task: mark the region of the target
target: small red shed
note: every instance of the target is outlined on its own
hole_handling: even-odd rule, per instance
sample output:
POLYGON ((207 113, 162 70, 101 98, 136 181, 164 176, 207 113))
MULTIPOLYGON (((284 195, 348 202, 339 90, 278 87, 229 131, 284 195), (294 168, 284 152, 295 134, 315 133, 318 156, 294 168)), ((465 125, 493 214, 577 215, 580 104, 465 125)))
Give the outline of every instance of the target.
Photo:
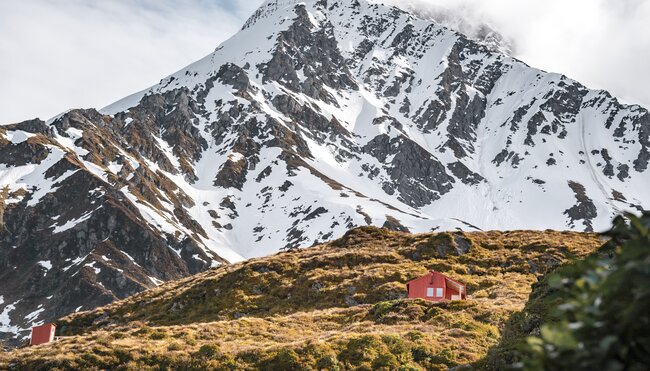
POLYGON ((438 272, 430 271, 429 273, 421 277, 408 282, 407 285, 408 298, 420 298, 431 301, 460 300, 466 300, 467 291, 465 285, 438 272))
POLYGON ((45 344, 54 341, 55 335, 56 325, 52 324, 44 324, 44 325, 33 327, 31 336, 30 345, 35 346, 33 345, 45 344))

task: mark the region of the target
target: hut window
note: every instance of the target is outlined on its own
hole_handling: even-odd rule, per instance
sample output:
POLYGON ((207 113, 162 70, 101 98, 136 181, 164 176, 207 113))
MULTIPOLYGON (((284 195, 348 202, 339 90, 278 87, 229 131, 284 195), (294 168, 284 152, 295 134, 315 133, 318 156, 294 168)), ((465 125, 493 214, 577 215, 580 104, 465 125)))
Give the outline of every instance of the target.
POLYGON ((434 295, 434 289, 432 288, 427 288, 427 297, 433 297, 434 295))
POLYGON ((436 297, 443 297, 443 289, 441 288, 436 288, 436 297))

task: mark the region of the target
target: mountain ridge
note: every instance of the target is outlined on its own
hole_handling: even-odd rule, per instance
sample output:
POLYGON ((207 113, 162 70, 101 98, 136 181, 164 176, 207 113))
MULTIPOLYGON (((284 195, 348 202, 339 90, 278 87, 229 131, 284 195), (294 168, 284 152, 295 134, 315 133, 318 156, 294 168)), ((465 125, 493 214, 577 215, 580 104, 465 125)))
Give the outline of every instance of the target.
POLYGON ((650 160, 650 115, 642 107, 622 105, 607 92, 590 90, 566 77, 537 70, 437 24, 395 8, 366 1, 269 1, 248 20, 241 31, 201 60, 164 79, 155 86, 100 110, 72 110, 49 122, 31 121, 0 127, 2 229, 0 256, 5 272, 0 279, 14 283, 0 290, 0 333, 26 335, 31 324, 102 305, 157 285, 221 264, 332 240, 355 226, 374 225, 405 231, 500 229, 604 229, 619 211, 645 209, 649 202, 647 165, 650 160))

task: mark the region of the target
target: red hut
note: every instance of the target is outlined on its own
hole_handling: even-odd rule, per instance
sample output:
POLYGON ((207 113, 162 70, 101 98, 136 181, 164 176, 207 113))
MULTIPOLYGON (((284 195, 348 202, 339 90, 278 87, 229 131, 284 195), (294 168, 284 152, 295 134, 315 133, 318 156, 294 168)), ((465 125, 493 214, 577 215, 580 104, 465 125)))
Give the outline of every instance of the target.
POLYGON ((56 325, 52 324, 44 324, 46 325, 37 326, 32 328, 32 332, 31 336, 30 345, 35 346, 33 345, 45 344, 54 341, 56 325))
POLYGON ((459 282, 450 278, 439 272, 431 271, 429 273, 421 277, 408 282, 407 285, 408 298, 420 298, 431 301, 458 300, 466 300, 466 286, 459 282))

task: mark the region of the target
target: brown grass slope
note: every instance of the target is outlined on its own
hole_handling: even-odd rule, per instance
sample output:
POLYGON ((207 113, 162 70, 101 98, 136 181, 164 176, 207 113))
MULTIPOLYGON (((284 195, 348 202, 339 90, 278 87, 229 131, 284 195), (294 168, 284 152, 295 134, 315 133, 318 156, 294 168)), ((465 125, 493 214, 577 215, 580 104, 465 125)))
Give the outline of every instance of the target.
POLYGON ((509 316, 524 307, 534 283, 542 276, 563 263, 596 251, 604 242, 595 234, 545 231, 407 234, 369 227, 351 230, 341 239, 312 248, 280 253, 276 255, 218 268, 181 280, 167 283, 157 288, 93 311, 71 315, 57 322, 63 339, 51 345, 20 349, 0 355, 0 368, 53 369, 148 369, 183 368, 299 370, 326 369, 402 369, 406 370, 439 369, 475 362, 486 355, 489 348, 496 344, 509 316), (431 270, 440 271, 468 284, 469 301, 437 304, 404 298, 406 282, 431 270))

